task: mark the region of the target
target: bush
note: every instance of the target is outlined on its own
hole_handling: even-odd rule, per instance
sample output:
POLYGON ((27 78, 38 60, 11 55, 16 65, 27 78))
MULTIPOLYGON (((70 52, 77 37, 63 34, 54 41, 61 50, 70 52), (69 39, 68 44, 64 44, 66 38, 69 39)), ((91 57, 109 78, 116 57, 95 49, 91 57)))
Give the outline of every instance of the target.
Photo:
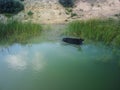
POLYGON ((32 16, 34 13, 31 11, 30 10, 27 14, 30 16, 32 16))
POLYGON ((15 14, 19 12, 24 9, 24 5, 18 0, 0 0, 0 12, 1 14, 6 13, 15 14))
POLYGON ((65 7, 73 7, 74 3, 74 0, 59 0, 59 3, 63 5, 65 7))
POLYGON ((77 16, 77 14, 75 13, 71 13, 71 17, 77 16))

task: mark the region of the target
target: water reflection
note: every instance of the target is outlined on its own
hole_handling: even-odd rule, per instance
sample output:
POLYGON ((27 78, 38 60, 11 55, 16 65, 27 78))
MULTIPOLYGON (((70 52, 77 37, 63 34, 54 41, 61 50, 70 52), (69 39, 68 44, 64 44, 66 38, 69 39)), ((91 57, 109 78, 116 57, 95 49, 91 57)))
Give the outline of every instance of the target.
MULTIPOLYGON (((86 82, 88 88, 86 89, 82 89, 86 90, 89 88, 98 89, 94 87, 106 87, 108 88, 116 83, 117 87, 118 86, 120 85, 117 85, 120 80, 119 78, 120 74, 120 68, 117 66, 120 61, 120 60, 115 60, 116 58, 111 50, 112 49, 107 48, 103 46, 98 46, 90 44, 85 44, 80 46, 67 44, 66 45, 61 42, 45 42, 41 43, 35 43, 28 45, 15 44, 6 48, 1 48, 0 53, 0 84, 4 90, 16 90, 19 88, 22 90, 38 90, 42 89, 47 90, 51 89, 52 90, 56 89, 57 90, 61 90, 61 86, 65 87, 65 86, 69 87, 67 89, 72 90, 78 90, 74 87, 80 88, 78 89, 81 90, 81 86, 86 87, 86 82), (9 53, 8 51, 9 48, 9 53)), ((101 89, 104 90, 106 89, 101 89)))
POLYGON ((79 51, 83 50, 81 48, 82 45, 79 45, 69 44, 62 41, 60 44, 63 46, 70 46, 74 47, 79 51))
POLYGON ((9 67, 17 70, 17 69, 22 70, 24 70, 27 66, 27 62, 25 61, 29 58, 27 58, 28 54, 28 52, 21 52, 19 53, 10 55, 10 52, 9 54, 5 56, 5 59, 9 66, 9 67))
POLYGON ((94 60, 102 62, 110 62, 114 60, 116 61, 115 58, 114 53, 113 55, 112 49, 111 49, 107 47, 102 45, 103 46, 100 45, 96 46, 98 45, 93 45, 89 44, 87 45, 83 45, 82 48, 83 51, 86 55, 94 60))
POLYGON ((39 48, 35 50, 32 48, 36 48, 34 46, 30 45, 22 46, 19 44, 13 44, 15 45, 8 47, 10 48, 6 48, 2 48, 0 52, 0 56, 3 62, 4 60, 8 65, 8 67, 14 70, 24 70, 30 68, 34 69, 32 70, 36 70, 38 71, 42 69, 43 69, 43 68, 46 64, 44 59, 44 55, 41 53, 40 52, 39 48), (8 50, 8 49, 9 49, 9 53, 8 50), (3 54, 4 52, 4 56, 3 54))
POLYGON ((23 45, 19 44, 15 44, 6 48, 1 48, 0 51, 0 58, 8 64, 8 67, 14 70, 24 70, 30 68, 32 68, 32 70, 40 71, 45 68, 47 62, 49 62, 46 60, 57 59, 55 60, 59 59, 70 60, 68 59, 81 60, 88 61, 92 60, 97 62, 101 62, 108 63, 106 62, 117 63, 115 62, 119 63, 120 62, 118 57, 117 59, 111 50, 112 49, 107 48, 103 46, 98 46, 90 44, 84 45, 86 44, 79 46, 81 45, 74 45, 68 44, 61 42, 52 43, 54 42, 50 43, 46 43, 34 44, 23 45))
POLYGON ((32 63, 33 69, 38 71, 42 69, 45 65, 46 64, 45 61, 44 56, 40 53, 36 52, 32 61, 32 63))

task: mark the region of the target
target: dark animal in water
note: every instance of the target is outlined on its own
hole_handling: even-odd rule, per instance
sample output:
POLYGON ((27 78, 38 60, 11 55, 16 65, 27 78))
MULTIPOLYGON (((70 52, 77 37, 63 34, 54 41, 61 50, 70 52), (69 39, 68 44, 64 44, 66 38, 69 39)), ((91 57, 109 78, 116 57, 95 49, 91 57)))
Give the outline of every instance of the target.
POLYGON ((71 38, 63 38, 63 41, 67 43, 79 45, 81 45, 84 40, 83 39, 71 38))

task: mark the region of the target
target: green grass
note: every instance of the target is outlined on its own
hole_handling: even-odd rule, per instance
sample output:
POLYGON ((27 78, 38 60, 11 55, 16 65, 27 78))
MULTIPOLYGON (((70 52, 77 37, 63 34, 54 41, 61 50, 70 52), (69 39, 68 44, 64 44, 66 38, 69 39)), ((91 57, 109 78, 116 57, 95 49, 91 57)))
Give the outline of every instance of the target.
POLYGON ((77 14, 75 13, 71 13, 71 17, 77 16, 77 14))
POLYGON ((76 21, 69 23, 67 30, 67 34, 80 37, 90 40, 94 41, 98 41, 103 42, 103 43, 108 45, 117 46, 119 47, 120 45, 120 20, 107 19, 107 20, 91 19, 92 20, 82 21, 76 21))
POLYGON ((22 43, 26 42, 30 39, 34 37, 39 36, 41 34, 42 26, 39 24, 30 23, 30 22, 25 23, 11 20, 6 23, 0 23, 0 42, 6 42, 13 43, 17 42, 18 43, 22 43))

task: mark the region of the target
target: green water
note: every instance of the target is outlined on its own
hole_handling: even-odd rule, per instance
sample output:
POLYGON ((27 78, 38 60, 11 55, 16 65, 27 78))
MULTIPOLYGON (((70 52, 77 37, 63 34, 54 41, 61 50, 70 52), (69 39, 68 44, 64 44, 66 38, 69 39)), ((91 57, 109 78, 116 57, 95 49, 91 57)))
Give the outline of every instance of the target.
POLYGON ((61 38, 59 39, 54 40, 49 38, 49 40, 45 40, 42 38, 44 40, 36 40, 37 42, 36 44, 33 38, 33 42, 24 45, 16 43, 9 45, 6 46, 2 45, 0 47, 0 90, 120 90, 120 57, 118 53, 117 54, 117 55, 109 48, 102 45, 88 44, 84 44, 80 46, 67 44, 61 41, 61 38))

